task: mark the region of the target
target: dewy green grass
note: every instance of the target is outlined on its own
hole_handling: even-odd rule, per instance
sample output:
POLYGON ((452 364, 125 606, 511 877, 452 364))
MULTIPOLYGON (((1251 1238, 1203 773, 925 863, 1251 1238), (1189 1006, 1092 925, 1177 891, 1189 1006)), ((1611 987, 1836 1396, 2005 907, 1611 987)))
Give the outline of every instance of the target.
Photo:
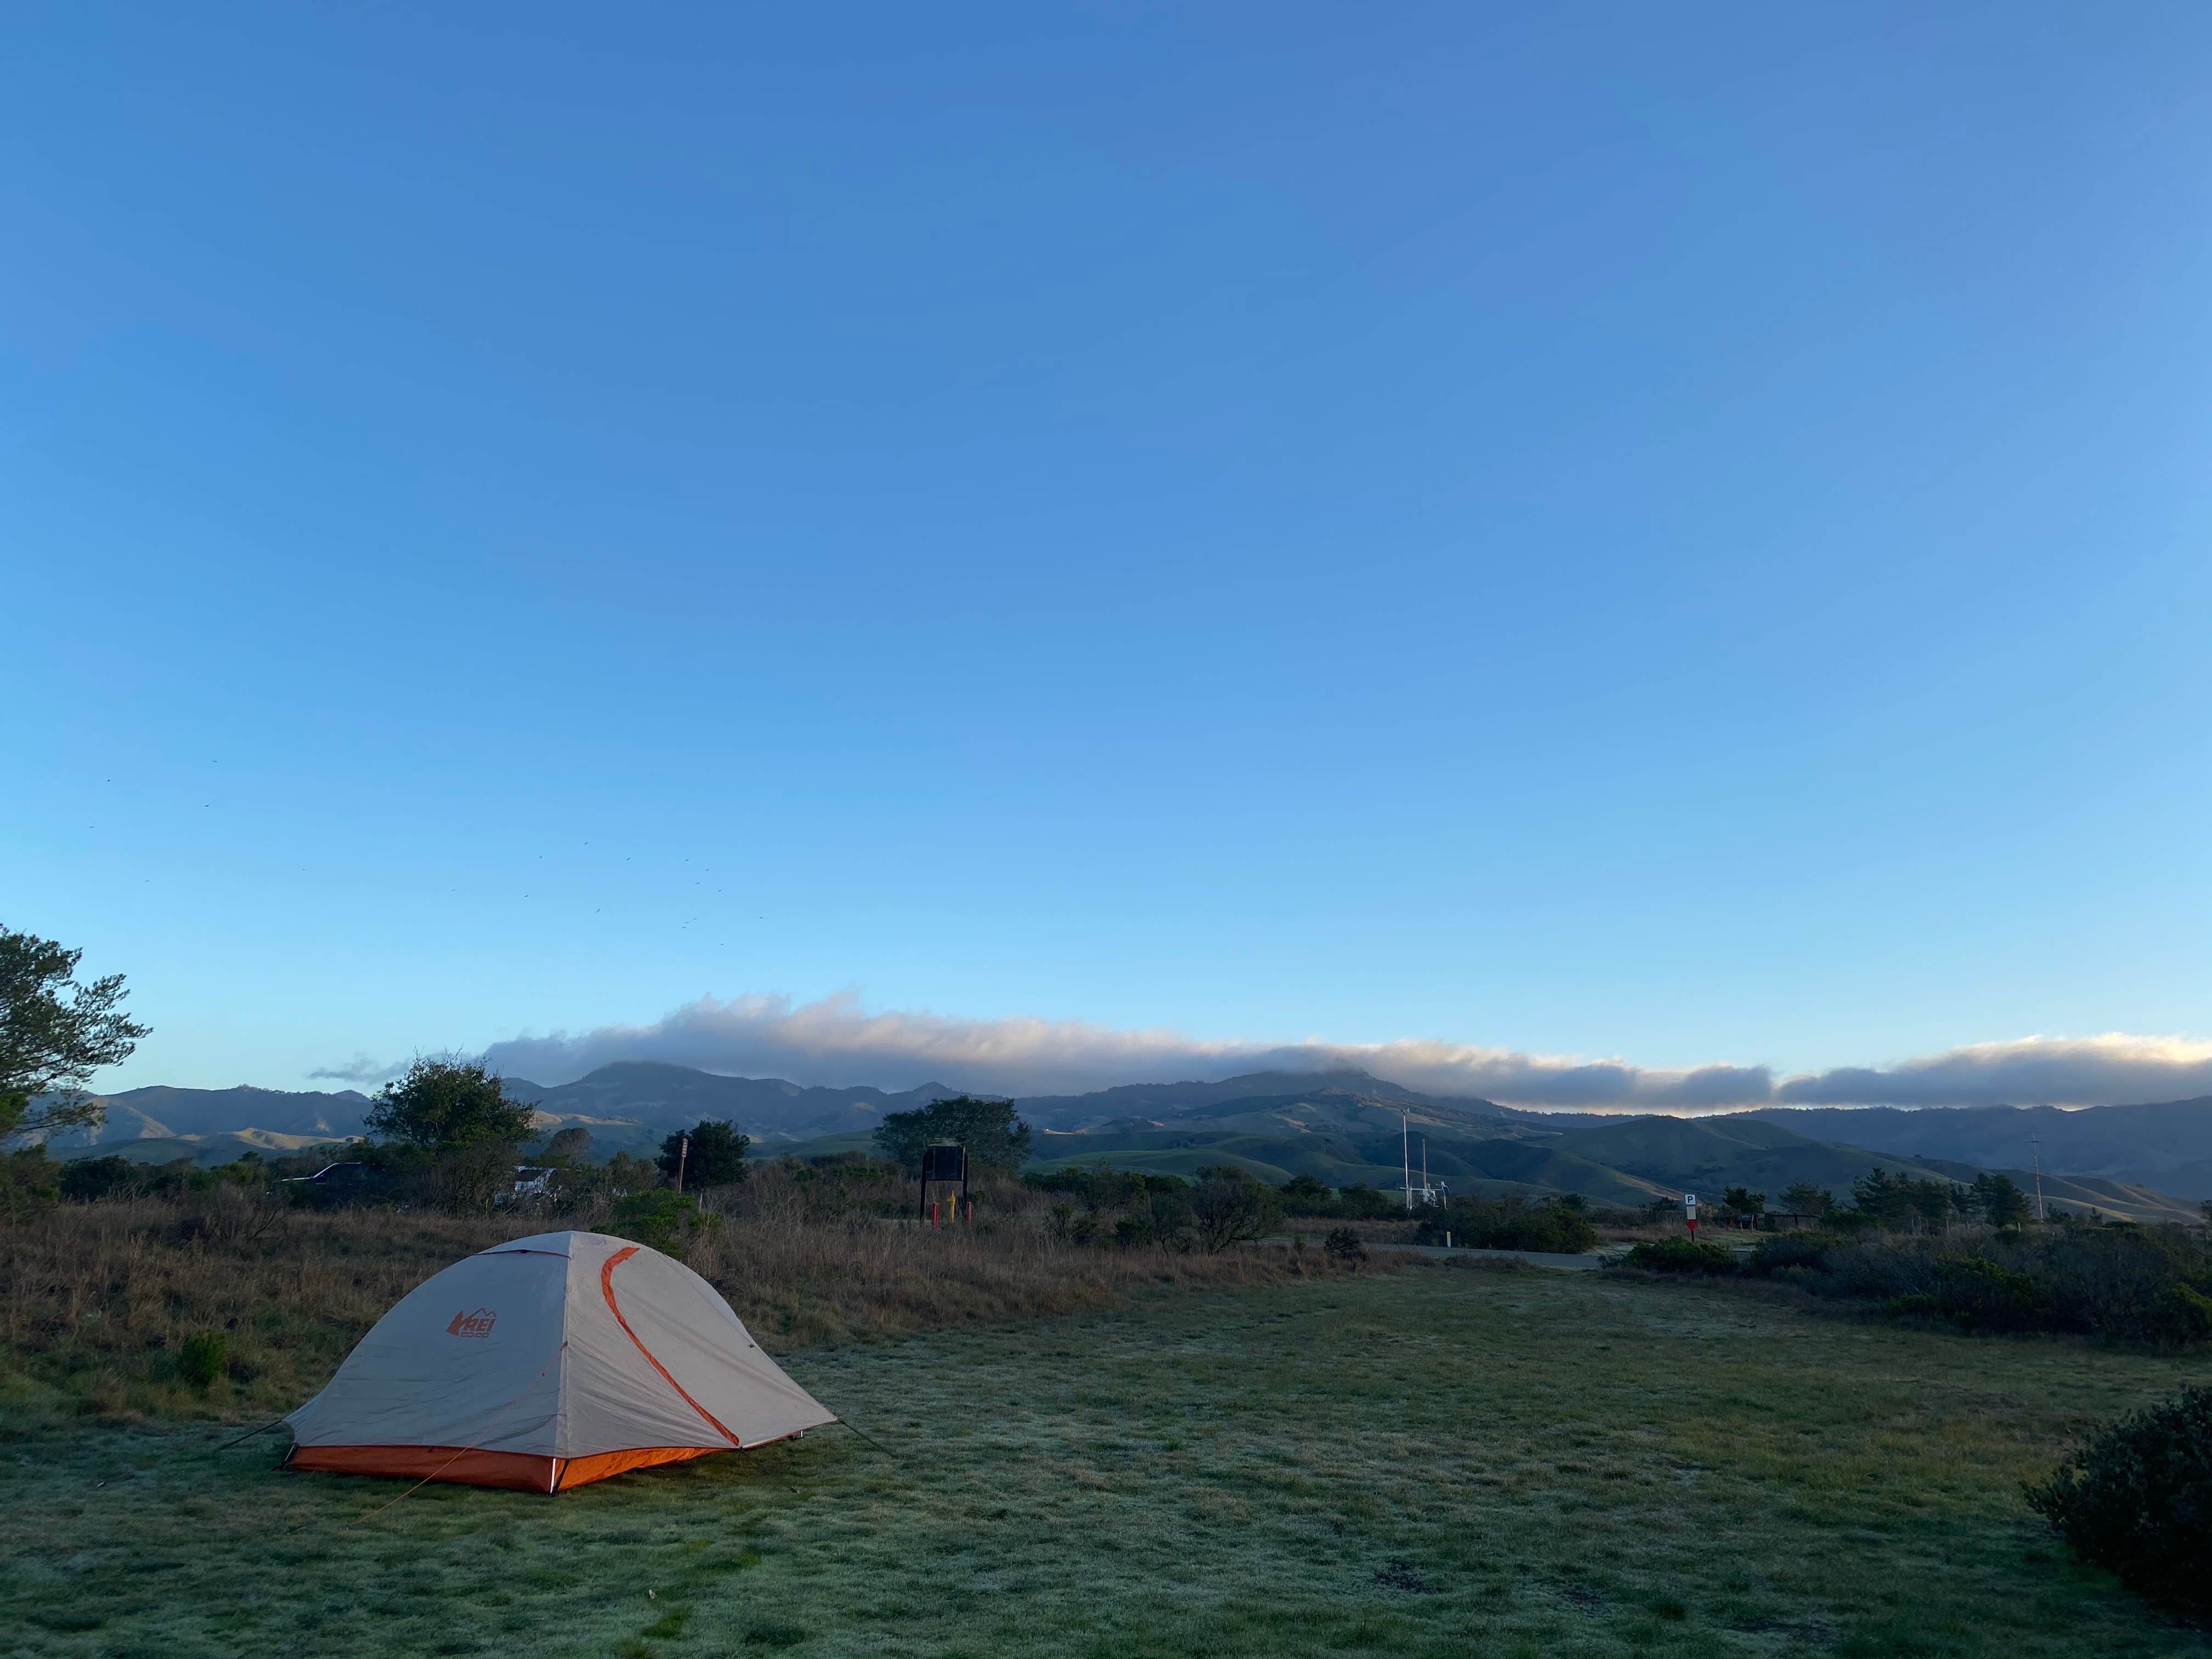
POLYGON ((216 1455, 218 1432, 88 1427, 9 1409, 0 1522, 0 1649, 27 1655, 732 1654, 1149 1655, 2206 1655, 2212 1647, 2067 1559, 2023 1505, 2018 1486, 2085 1426, 2168 1392, 2202 1365, 2050 1339, 1973 1340, 1823 1319, 1727 1290, 1563 1274, 1436 1272, 1153 1294, 1131 1310, 788 1355, 793 1376, 892 1448, 888 1457, 839 1429, 766 1449, 633 1474, 554 1498, 433 1486, 372 1516, 399 1484, 272 1472, 266 1441, 216 1455))

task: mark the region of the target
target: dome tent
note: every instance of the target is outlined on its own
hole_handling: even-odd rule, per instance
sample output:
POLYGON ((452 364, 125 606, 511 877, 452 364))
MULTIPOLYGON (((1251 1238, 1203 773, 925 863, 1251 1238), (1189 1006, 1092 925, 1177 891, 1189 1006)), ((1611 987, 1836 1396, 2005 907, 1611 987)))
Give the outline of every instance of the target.
POLYGON ((295 1437, 287 1468, 437 1480, 553 1492, 636 1468, 769 1443, 838 1420, 763 1354, 722 1297, 696 1273, 653 1249, 596 1233, 569 1231, 526 1237, 469 1257, 434 1275, 396 1304, 350 1353, 323 1392, 286 1418, 295 1437))

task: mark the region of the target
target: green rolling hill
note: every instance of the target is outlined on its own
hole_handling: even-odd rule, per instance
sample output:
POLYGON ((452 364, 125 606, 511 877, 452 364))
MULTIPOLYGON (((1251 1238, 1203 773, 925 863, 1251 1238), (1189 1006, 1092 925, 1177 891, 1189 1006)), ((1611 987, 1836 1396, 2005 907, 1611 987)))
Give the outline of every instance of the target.
MULTIPOLYGON (((1473 1111, 1460 1104, 1371 1091, 1334 1076, 1309 1091, 1223 1099, 1176 1098, 1170 1117, 1127 1115, 1084 1129, 1036 1129, 1031 1170, 1104 1166, 1188 1177, 1206 1165, 1233 1164, 1273 1184, 1305 1174, 1334 1188, 1359 1183, 1395 1190, 1401 1182, 1401 1113, 1418 1178, 1424 1154, 1430 1176, 1458 1194, 1547 1196, 1577 1193, 1593 1204, 1633 1208, 1692 1191, 1716 1201, 1727 1187, 1742 1185, 1777 1200, 1784 1187, 1805 1180, 1846 1200, 1853 1182, 1876 1167, 1917 1179, 1971 1182, 1979 1168, 1947 1160, 1906 1157, 1803 1136, 1771 1121, 1741 1115, 1697 1119, 1656 1116, 1596 1120, 1577 1114, 1552 1130, 1533 1115, 1473 1111)), ((2046 1175, 2044 1191, 2052 1205, 2141 1220, 2198 1220, 2191 1208, 2151 1189, 2109 1180, 2046 1175)), ((762 1155, 817 1155, 869 1148, 869 1136, 856 1133, 759 1148, 762 1155)), ((2007 1170, 2027 1189, 2033 1176, 2007 1170)))

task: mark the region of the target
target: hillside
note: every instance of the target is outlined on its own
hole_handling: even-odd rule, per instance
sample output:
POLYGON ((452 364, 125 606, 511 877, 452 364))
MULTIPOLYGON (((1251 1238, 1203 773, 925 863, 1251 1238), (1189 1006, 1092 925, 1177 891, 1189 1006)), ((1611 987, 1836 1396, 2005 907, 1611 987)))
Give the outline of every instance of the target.
POLYGON ((52 1137, 49 1147, 58 1155, 115 1150, 117 1144, 151 1139, 192 1139, 246 1133, 303 1138, 303 1145, 362 1133, 362 1115, 371 1103, 368 1097, 352 1090, 333 1092, 271 1091, 245 1085, 223 1090, 203 1090, 155 1085, 95 1097, 107 1107, 105 1121, 96 1127, 52 1137))
MULTIPOLYGON (((1272 1182, 1305 1173, 1332 1185, 1399 1185, 1402 1117, 1417 1170, 1425 1142, 1431 1177, 1461 1193, 1579 1194, 1594 1203, 1633 1206, 1691 1190, 1716 1199, 1727 1186, 1745 1185, 1773 1199, 1800 1179, 1844 1197, 1854 1182, 1876 1165, 1917 1178, 1965 1181, 1990 1168, 2033 1188, 2023 1152, 2030 1132, 2042 1137, 2045 1200, 2056 1205, 2142 1219, 2199 1220, 2190 1200, 2212 1192, 2212 1099, 2061 1113, 2049 1109, 1781 1109, 1700 1118, 1534 1113, 1474 1098, 1430 1097, 1355 1070, 1302 1075, 1265 1072, 1215 1081, 1126 1085, 1084 1095, 1021 1098, 1015 1105, 1036 1130, 1037 1167, 1100 1163, 1184 1176, 1207 1164, 1233 1162, 1272 1182)), ((799 1085, 782 1079, 733 1078, 659 1062, 617 1062, 558 1086, 509 1078, 509 1092, 537 1107, 540 1128, 585 1127, 596 1158, 653 1149, 670 1131, 710 1117, 736 1121, 763 1155, 865 1150, 883 1116, 954 1092, 936 1084, 902 1091, 799 1085)), ((293 1151, 361 1133, 364 1094, 152 1087, 111 1095, 103 1127, 55 1140, 62 1156, 118 1151, 136 1159, 223 1162, 246 1151, 293 1151)))
POLYGON ((2132 1186, 2147 1186, 2194 1202, 2212 1197, 2212 1096, 2189 1100, 2064 1110, 2052 1107, 1870 1108, 1771 1108, 1741 1115, 1811 1136, 1843 1139, 1924 1158, 1947 1158, 1990 1168, 2032 1167, 2031 1140, 2039 1142, 2045 1172, 2096 1176, 2132 1186))
POLYGON ((1717 1200, 1724 1187, 1740 1185, 1765 1192, 1771 1200, 1793 1182, 1808 1181, 1846 1200, 1852 1182, 1878 1166, 1918 1179, 1953 1179, 1934 1168, 1846 1145, 1814 1140, 1775 1126, 1738 1118, 1691 1119, 1656 1116, 1626 1120, 1597 1128, 1571 1132, 1559 1137, 1560 1146, 1596 1164, 1620 1169, 1678 1192, 1693 1191, 1717 1200))
POLYGON ((1355 1096, 1397 1106, 1439 1108, 1464 1115, 1502 1119, 1522 1115, 1484 1099, 1428 1097, 1356 1069, 1316 1073, 1261 1073, 1241 1075, 1211 1083, 1190 1082, 1121 1085, 1082 1095, 1020 1097, 1015 1103, 1027 1121, 1042 1127, 1077 1131, 1131 1117, 1165 1119, 1206 1115, 1225 1103, 1282 1097, 1297 1093, 1334 1093, 1355 1096))
POLYGON ((732 1121, 758 1140, 771 1142, 873 1128, 886 1113, 910 1109, 957 1091, 933 1083, 895 1094, 865 1086, 845 1089, 801 1086, 784 1080, 727 1077, 662 1062, 624 1061, 604 1066, 576 1081, 548 1088, 518 1078, 507 1080, 511 1096, 531 1103, 557 1127, 577 1123, 592 1131, 595 1142, 622 1138, 622 1124, 635 1125, 656 1142, 667 1133, 707 1119, 732 1121))

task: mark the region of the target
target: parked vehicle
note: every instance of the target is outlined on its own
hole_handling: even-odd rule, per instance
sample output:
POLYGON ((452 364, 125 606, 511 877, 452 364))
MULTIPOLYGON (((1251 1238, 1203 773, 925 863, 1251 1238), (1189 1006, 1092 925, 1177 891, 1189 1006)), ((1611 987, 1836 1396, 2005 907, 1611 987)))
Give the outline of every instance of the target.
POLYGON ((392 1183, 388 1173, 377 1166, 360 1161, 332 1163, 311 1176, 290 1178, 278 1183, 279 1189, 289 1194, 296 1202, 319 1208, 385 1201, 389 1197, 392 1183))
POLYGON ((556 1167, 519 1165, 514 1168, 515 1181, 508 1190, 495 1196, 494 1205, 503 1207, 516 1205, 526 1205, 551 1199, 558 1170, 556 1167))

